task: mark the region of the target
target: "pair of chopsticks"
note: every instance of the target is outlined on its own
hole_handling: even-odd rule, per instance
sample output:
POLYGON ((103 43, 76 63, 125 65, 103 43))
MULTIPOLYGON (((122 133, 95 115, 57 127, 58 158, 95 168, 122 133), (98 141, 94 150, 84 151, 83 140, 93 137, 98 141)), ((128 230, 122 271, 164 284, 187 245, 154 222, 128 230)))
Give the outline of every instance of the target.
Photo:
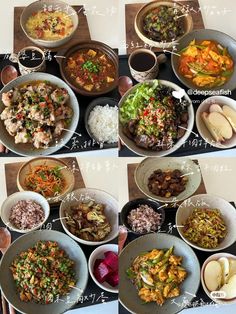
POLYGON ((8 314, 9 311, 9 314, 16 314, 15 310, 8 302, 8 311, 7 308, 7 302, 2 293, 1 294, 1 298, 2 310, 2 314, 8 314))

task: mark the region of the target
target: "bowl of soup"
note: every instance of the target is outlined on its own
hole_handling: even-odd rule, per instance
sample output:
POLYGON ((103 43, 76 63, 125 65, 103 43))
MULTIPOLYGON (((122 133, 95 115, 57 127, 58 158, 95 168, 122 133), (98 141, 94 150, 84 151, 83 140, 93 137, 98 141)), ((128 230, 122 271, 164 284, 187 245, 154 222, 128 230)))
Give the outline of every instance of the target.
POLYGON ((94 41, 89 41, 74 45, 67 50, 57 54, 65 57, 57 59, 59 63, 62 77, 75 92, 87 96, 98 96, 109 92, 117 86, 118 78, 118 56, 112 48, 100 42, 94 41))
POLYGON ((36 1, 25 7, 21 15, 20 20, 20 24, 22 29, 25 34, 33 43, 42 47, 49 48, 54 48, 59 47, 63 45, 69 41, 74 35, 78 27, 79 21, 78 15, 74 8, 70 6, 66 3, 62 1, 58 0, 39 0, 41 1, 36 1))

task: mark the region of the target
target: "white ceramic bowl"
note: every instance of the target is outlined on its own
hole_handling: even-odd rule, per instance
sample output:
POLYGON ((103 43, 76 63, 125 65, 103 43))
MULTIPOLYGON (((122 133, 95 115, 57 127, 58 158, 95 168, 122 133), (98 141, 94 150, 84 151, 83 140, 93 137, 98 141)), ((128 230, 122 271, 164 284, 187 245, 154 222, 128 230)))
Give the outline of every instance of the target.
POLYGON ((5 225, 9 227, 11 231, 15 231, 21 233, 26 233, 35 230, 39 229, 46 221, 48 218, 50 213, 50 209, 49 204, 45 198, 41 195, 37 193, 30 191, 26 191, 22 192, 17 192, 9 196, 3 203, 1 207, 1 218, 5 225), (42 207, 44 211, 45 217, 43 221, 38 225, 33 228, 29 229, 19 229, 12 224, 9 220, 10 212, 11 208, 19 201, 21 201, 22 200, 30 200, 34 201, 42 207))
POLYGON ((232 138, 228 140, 227 140, 223 143, 222 144, 215 141, 211 134, 208 130, 202 118, 201 119, 201 114, 204 112, 209 112, 209 108, 212 104, 227 105, 236 111, 236 102, 235 100, 225 96, 212 96, 203 101, 198 108, 196 114, 196 123, 198 131, 203 139, 208 143, 213 146, 221 149, 225 149, 230 148, 236 146, 236 133, 234 133, 232 138))
POLYGON ((201 174, 199 166, 195 162, 188 158, 171 158, 173 157, 160 158, 148 157, 141 162, 136 168, 134 176, 136 184, 140 190, 147 196, 160 202, 167 203, 178 202, 184 200, 190 196, 196 191, 199 186, 201 182, 201 174), (158 169, 160 169, 164 171, 169 170, 173 170, 177 169, 182 171, 183 174, 187 174, 192 173, 191 175, 188 175, 188 181, 185 190, 175 197, 171 197, 169 198, 158 196, 149 191, 148 184, 148 179, 153 172, 158 169))
POLYGON ((118 236, 118 203, 116 199, 112 196, 106 192, 101 190, 90 188, 81 188, 74 191, 67 195, 61 203, 59 213, 60 220, 64 231, 76 241, 86 245, 100 245, 108 242, 112 240, 118 236), (105 210, 105 214, 112 228, 111 232, 107 235, 105 239, 101 241, 87 241, 80 238, 71 233, 68 229, 66 223, 66 219, 61 219, 66 216, 64 213, 65 209, 68 209, 72 206, 76 206, 80 202, 86 197, 90 198, 94 200, 98 203, 106 204, 105 210))
MULTIPOLYGON (((188 111, 189 117, 187 130, 182 138, 180 138, 174 146, 167 150, 158 151, 148 150, 137 146, 135 142, 126 136, 123 131, 123 126, 119 120, 119 136, 122 142, 132 151, 140 156, 159 157, 165 156, 170 154, 174 152, 180 148, 186 141, 190 135, 193 128, 194 122, 194 112, 192 103, 189 97, 185 91, 183 98, 189 102, 188 111)), ((125 93, 121 99, 119 103, 119 108, 121 108, 123 104, 126 100, 129 95, 135 92, 135 91, 140 85, 145 84, 153 85, 153 80, 148 80, 143 83, 139 83, 134 86, 125 93)), ((158 80, 161 85, 165 87, 169 87, 175 91, 181 90, 182 88, 175 84, 171 82, 164 80, 158 80)))
POLYGON ((25 34, 31 41, 37 45, 39 45, 48 48, 55 48, 63 45, 69 41, 73 36, 78 26, 79 21, 77 12, 70 6, 66 3, 62 1, 56 0, 57 1, 51 0, 40 0, 32 3, 25 8, 22 13, 20 19, 20 24, 25 34), (32 38, 28 33, 26 29, 26 24, 28 19, 32 14, 32 13, 40 11, 44 9, 44 5, 48 8, 51 6, 55 9, 59 10, 68 14, 72 20, 73 24, 73 28, 71 34, 61 39, 57 40, 45 40, 32 38))
POLYGON ((116 244, 105 244, 96 248, 91 254, 89 258, 88 264, 89 272, 93 280, 100 288, 109 292, 116 293, 118 293, 118 287, 113 287, 109 284, 107 282, 101 283, 98 282, 93 273, 94 264, 96 260, 97 259, 101 259, 105 258, 104 253, 108 251, 111 251, 116 253, 117 255, 118 253, 118 245, 116 244))
MULTIPOLYGON (((217 261, 219 258, 224 257, 232 259, 236 259, 236 256, 228 253, 220 252, 222 253, 217 253, 210 256, 206 259, 201 269, 201 281, 203 288, 205 292, 211 300, 218 304, 235 304, 236 302, 236 298, 227 300, 228 299, 221 299, 212 297, 210 292, 207 288, 205 284, 204 275, 205 268, 207 264, 211 261, 217 261)), ((219 290, 220 292, 220 289, 219 290)))
POLYGON ((179 207, 176 214, 176 221, 177 229, 180 235, 186 243, 195 248, 202 251, 206 251, 210 252, 219 251, 225 249, 233 244, 236 240, 236 210, 233 205, 232 205, 227 201, 217 196, 206 194, 198 194, 200 195, 195 195, 184 201, 179 207), (183 228, 181 227, 192 213, 195 208, 200 208, 219 209, 224 220, 227 228, 227 234, 223 241, 221 241, 217 248, 213 248, 209 249, 201 247, 194 243, 188 240, 183 234, 182 230, 183 228))

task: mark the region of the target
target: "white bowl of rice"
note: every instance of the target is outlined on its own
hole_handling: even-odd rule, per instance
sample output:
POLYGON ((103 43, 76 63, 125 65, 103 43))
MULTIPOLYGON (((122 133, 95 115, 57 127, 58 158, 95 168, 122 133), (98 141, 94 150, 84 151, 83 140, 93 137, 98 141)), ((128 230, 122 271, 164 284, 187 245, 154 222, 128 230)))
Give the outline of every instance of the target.
POLYGON ((101 148, 108 148, 117 147, 118 139, 118 101, 112 98, 105 97, 101 97, 92 101, 87 108, 85 115, 85 126, 87 131, 89 135, 95 142, 99 144, 101 148))
POLYGON ((41 195, 35 192, 29 191, 22 192, 17 192, 13 194, 6 198, 1 207, 1 218, 4 223, 10 230, 21 233, 26 233, 40 228, 44 225, 48 218, 50 213, 50 208, 49 204, 46 199, 41 195))

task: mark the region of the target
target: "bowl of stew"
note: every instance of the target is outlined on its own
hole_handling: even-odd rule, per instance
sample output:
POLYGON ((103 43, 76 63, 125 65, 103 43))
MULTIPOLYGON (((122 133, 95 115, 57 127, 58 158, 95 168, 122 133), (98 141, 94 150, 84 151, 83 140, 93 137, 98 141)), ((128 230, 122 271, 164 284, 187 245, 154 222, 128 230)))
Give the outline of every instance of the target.
POLYGON ((62 52, 64 57, 65 58, 58 58, 61 74, 63 78, 76 92, 85 96, 98 96, 110 92, 117 86, 118 80, 118 56, 112 48, 98 41, 90 41, 77 44, 62 52))
POLYGON ((134 26, 136 32, 139 38, 144 42, 152 47, 166 48, 171 47, 181 38, 186 34, 192 30, 193 26, 193 21, 191 15, 183 13, 183 6, 169 1, 153 1, 142 6, 135 17, 134 26))

